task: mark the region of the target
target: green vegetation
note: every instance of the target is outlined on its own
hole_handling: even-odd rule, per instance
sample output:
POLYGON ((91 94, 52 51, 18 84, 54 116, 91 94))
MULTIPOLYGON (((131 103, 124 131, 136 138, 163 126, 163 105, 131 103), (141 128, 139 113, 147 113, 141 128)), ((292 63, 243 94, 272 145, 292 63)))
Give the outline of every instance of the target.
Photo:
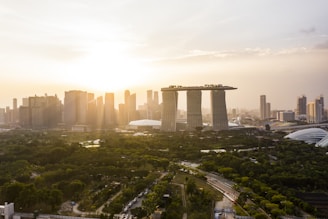
MULTIPOLYGON (((134 136, 124 133, 102 132, 79 133, 52 131, 46 132, 16 130, 0 134, 0 203, 15 202, 16 211, 31 212, 38 209, 42 213, 56 213, 62 203, 68 200, 78 202, 80 211, 94 211, 115 195, 118 196, 109 204, 104 206, 103 212, 112 214, 121 212, 124 205, 148 187, 152 190, 144 200, 143 207, 133 210, 140 217, 148 215, 158 207, 163 207, 167 210, 162 216, 168 218, 180 218, 184 212, 188 212, 188 218, 205 218, 213 212, 213 201, 220 200, 220 195, 206 184, 204 176, 200 175, 196 176, 180 173, 177 163, 183 160, 200 163, 202 169, 222 175, 233 180, 241 193, 238 202, 243 209, 256 218, 264 218, 266 213, 276 217, 280 215, 300 215, 300 209, 316 216, 323 215, 325 210, 312 205, 303 198, 304 194, 313 193, 326 194, 328 190, 328 173, 327 169, 328 163, 327 149, 301 143, 284 140, 281 133, 260 132, 255 129, 248 129, 240 131, 208 132, 155 133, 150 136, 134 136), (100 139, 100 148, 85 148, 79 142, 100 139), (204 149, 226 149, 226 153, 200 153, 204 149), (183 208, 181 188, 178 184, 183 185, 186 193, 187 207, 183 208), (155 185, 151 185, 164 171, 169 173, 155 185), (169 198, 163 199, 163 194, 169 194, 169 198)), ((242 214, 243 210, 236 208, 242 214)))

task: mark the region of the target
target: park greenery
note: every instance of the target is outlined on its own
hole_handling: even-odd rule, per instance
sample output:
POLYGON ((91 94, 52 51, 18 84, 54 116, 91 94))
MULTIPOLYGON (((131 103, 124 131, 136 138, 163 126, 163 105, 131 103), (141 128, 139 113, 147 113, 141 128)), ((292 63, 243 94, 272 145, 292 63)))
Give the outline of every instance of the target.
MULTIPOLYGON (((161 133, 157 132, 142 136, 134 136, 130 133, 109 131, 79 133, 63 131, 48 131, 14 130, 0 134, 0 203, 14 202, 16 211, 26 212, 57 213, 62 203, 68 201, 79 202, 79 211, 94 212, 104 204, 102 217, 121 212, 124 205, 146 189, 151 190, 144 199, 142 207, 134 209, 132 213, 140 218, 147 216, 159 208, 164 209, 163 218, 181 218, 184 212, 188 212, 188 218, 209 218, 213 213, 213 203, 220 199, 220 195, 206 186, 206 178, 202 175, 195 176, 179 172, 179 161, 188 161, 201 164, 201 169, 221 175, 234 181, 236 189, 240 192, 237 208, 256 218, 266 218, 269 214, 274 218, 284 215, 301 215, 301 211, 305 211, 315 216, 323 216, 327 209, 321 209, 303 199, 308 194, 328 194, 328 163, 327 148, 320 148, 300 142, 283 139, 284 133, 275 133, 253 129, 243 129, 217 132, 203 132, 199 130, 195 132, 161 133), (200 153, 204 150, 225 149, 225 153, 200 153), (98 147, 84 147, 92 141, 100 138, 98 147), (183 207, 181 184, 186 194, 187 206, 183 207), (117 196, 110 204, 105 202, 115 195, 117 196), (164 200, 163 194, 169 194, 164 200)), ((61 214, 74 214, 70 211, 65 212, 61 214)))

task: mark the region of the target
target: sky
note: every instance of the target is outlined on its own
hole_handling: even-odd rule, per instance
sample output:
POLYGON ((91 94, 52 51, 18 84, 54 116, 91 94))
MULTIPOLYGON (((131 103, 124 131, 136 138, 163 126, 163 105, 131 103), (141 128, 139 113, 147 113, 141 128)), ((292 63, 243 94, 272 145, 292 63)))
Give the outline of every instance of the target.
MULTIPOLYGON (((0 0, 0 108, 12 105, 12 98, 17 98, 20 105, 22 97, 49 95, 56 95, 63 101, 65 91, 77 89, 92 92, 99 96, 107 92, 115 92, 115 105, 123 102, 122 98, 126 88, 137 95, 138 105, 146 101, 146 91, 150 89, 160 91, 160 88, 172 85, 194 86, 208 84, 221 84, 239 88, 235 90, 226 92, 227 108, 259 109, 260 95, 264 94, 272 109, 295 109, 297 96, 306 95, 309 103, 322 94, 328 106, 328 1, 324 0, 190 0, 167 0, 163 1, 143 0, 16 0, 0 0)), ((203 97, 204 108, 210 103, 205 91, 203 97)), ((181 101, 185 94, 181 92, 181 101)))

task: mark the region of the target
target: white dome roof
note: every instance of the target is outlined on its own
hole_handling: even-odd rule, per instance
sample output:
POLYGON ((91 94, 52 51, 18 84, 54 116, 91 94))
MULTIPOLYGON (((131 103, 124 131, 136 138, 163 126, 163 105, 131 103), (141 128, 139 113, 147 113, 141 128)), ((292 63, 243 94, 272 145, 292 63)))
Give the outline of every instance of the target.
POLYGON ((144 119, 146 120, 139 120, 131 121, 129 124, 129 126, 159 126, 161 125, 161 121, 157 120, 150 120, 144 119))
MULTIPOLYGON (((328 135, 328 132, 322 129, 318 128, 307 128, 309 129, 305 129, 297 131, 296 131, 285 136, 285 138, 290 138, 288 139, 303 141, 310 144, 317 143, 319 142, 328 135)), ((327 140, 328 142, 328 139, 327 140)))
POLYGON ((327 147, 328 145, 328 133, 325 137, 318 142, 317 141, 316 146, 325 147, 327 147))

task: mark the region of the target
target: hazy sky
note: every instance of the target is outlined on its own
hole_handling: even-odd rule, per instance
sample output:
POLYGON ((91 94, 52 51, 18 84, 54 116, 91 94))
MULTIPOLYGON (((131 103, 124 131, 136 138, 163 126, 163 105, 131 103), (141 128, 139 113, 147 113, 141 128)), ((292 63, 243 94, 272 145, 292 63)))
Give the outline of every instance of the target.
MULTIPOLYGON (((20 105, 22 97, 47 94, 52 95, 56 94, 63 100, 64 92, 73 89, 87 90, 101 96, 106 92, 115 92, 117 96, 115 105, 122 102, 121 98, 125 89, 136 92, 139 103, 144 103, 147 89, 159 90, 170 85, 190 85, 221 84, 237 87, 237 90, 227 92, 227 108, 259 108, 259 95, 265 94, 273 109, 295 109, 297 96, 305 94, 310 102, 322 94, 328 103, 328 0, 167 0, 163 1, 143 0, 0 0, 0 107, 11 106, 13 97, 18 98, 20 105)), ((204 103, 209 101, 204 97, 204 103)))

